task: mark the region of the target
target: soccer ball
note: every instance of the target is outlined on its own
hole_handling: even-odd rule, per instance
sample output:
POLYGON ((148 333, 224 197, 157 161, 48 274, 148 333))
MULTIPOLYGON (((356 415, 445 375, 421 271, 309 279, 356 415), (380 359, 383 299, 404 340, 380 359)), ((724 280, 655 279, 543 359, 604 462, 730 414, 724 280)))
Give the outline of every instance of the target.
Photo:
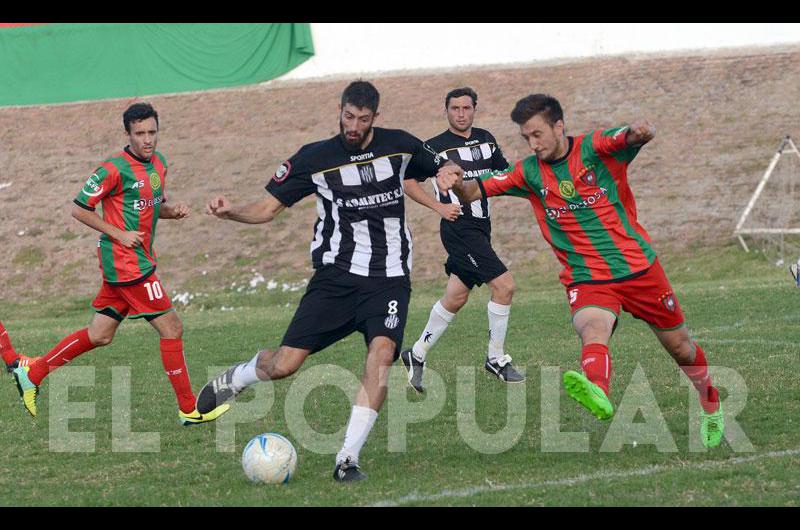
POLYGON ((245 474, 253 483, 287 483, 294 474, 297 462, 297 454, 291 442, 282 435, 274 433, 265 433, 256 436, 248 442, 243 451, 242 458, 242 466, 245 474))

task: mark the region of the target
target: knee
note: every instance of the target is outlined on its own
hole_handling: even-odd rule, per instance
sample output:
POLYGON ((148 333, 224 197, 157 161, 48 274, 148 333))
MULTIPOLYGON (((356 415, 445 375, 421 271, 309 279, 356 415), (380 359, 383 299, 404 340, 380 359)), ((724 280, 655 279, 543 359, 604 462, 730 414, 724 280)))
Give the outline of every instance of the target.
POLYGON ((94 347, 101 347, 105 346, 109 344, 113 341, 114 336, 114 332, 94 332, 90 330, 89 333, 89 339, 91 343, 94 347))
POLYGON ((493 297, 497 302, 506 305, 510 304, 515 290, 515 285, 512 277, 508 275, 508 277, 500 279, 492 285, 493 297))
POLYGON ((257 365, 257 369, 267 374, 268 378, 272 380, 285 378, 291 375, 297 371, 302 363, 302 361, 298 362, 293 356, 279 350, 273 353, 268 350, 264 350, 260 353, 257 365))
POLYGON ((666 344, 666 348, 673 358, 678 362, 682 364, 688 364, 694 362, 696 351, 693 342, 687 339, 685 339, 666 344))
POLYGON ((170 327, 169 332, 171 336, 170 338, 178 339, 182 338, 183 330, 183 325, 181 320, 176 318, 170 327))

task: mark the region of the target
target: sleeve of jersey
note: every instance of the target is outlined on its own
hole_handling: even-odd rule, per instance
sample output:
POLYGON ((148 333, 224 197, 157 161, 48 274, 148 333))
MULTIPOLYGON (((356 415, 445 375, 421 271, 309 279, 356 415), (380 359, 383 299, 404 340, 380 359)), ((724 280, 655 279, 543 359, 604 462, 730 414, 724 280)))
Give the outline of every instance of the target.
POLYGON ((641 146, 627 146, 626 134, 628 130, 628 126, 624 126, 602 131, 595 131, 592 135, 592 145, 595 151, 599 155, 609 155, 622 162, 628 163, 633 160, 640 150, 641 146))
POLYGON ((521 160, 513 166, 509 166, 506 170, 496 171, 483 174, 477 181, 481 189, 483 196, 487 198, 495 196, 508 195, 525 198, 531 195, 531 191, 525 180, 521 160))
POLYGON ((429 144, 410 135, 413 146, 412 156, 403 178, 406 179, 415 179, 421 182, 435 176, 441 166, 443 166, 447 159, 438 154, 429 144))
POLYGON ((303 160, 303 149, 296 154, 281 164, 264 188, 285 206, 290 207, 308 195, 315 193, 316 187, 313 181, 312 176, 303 160))
POLYGON ((113 193, 119 184, 120 180, 119 174, 116 168, 113 164, 103 164, 88 178, 84 186, 74 200, 74 203, 90 211, 94 211, 97 205, 107 196, 113 193))
POLYGON ((510 166, 509 162, 505 158, 499 145, 494 137, 491 137, 494 147, 492 154, 492 170, 504 170, 510 166))

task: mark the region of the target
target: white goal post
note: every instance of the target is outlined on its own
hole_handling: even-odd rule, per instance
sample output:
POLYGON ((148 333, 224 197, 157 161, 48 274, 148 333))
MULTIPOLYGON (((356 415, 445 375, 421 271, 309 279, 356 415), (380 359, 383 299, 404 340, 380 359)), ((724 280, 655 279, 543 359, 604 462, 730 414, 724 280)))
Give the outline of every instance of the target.
POLYGON ((782 141, 778 149, 774 155, 755 191, 751 197, 735 228, 733 235, 737 237, 743 248, 746 252, 750 251, 742 236, 748 234, 800 234, 800 228, 742 228, 755 204, 761 194, 780 158, 784 154, 795 154, 800 158, 800 152, 788 134, 782 141))

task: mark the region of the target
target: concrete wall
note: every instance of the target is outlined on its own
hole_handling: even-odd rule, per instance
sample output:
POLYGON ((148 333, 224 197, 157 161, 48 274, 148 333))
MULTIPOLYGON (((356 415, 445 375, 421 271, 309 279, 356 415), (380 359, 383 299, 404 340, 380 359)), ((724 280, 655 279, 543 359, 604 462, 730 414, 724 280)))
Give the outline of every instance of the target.
POLYGON ((632 53, 647 53, 800 43, 800 24, 779 24, 775 23, 745 24, 722 23, 714 24, 684 23, 657 24, 633 23, 594 24, 578 23, 507 24, 451 23, 402 24, 398 23, 311 23, 317 55, 280 79, 304 79, 318 77, 474 65, 495 65, 632 53))

